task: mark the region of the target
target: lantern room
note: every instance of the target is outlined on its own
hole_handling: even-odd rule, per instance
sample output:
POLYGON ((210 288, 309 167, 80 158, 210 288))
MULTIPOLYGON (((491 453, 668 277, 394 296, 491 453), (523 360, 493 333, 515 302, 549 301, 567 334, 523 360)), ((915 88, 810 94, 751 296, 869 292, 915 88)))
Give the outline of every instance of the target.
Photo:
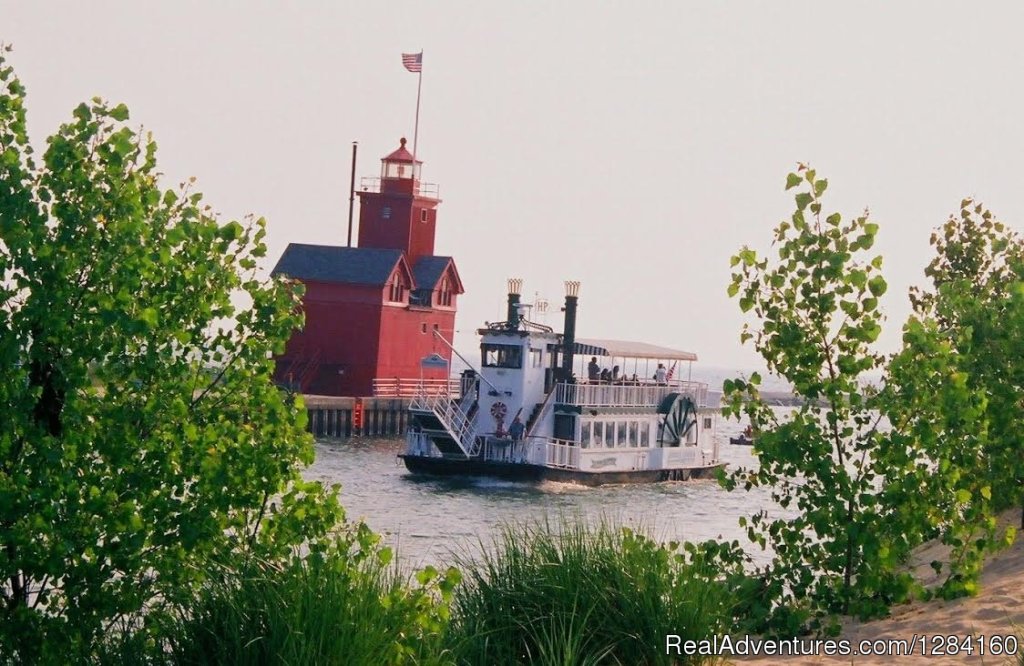
POLYGON ((411 193, 416 191, 421 169, 422 162, 414 159, 413 155, 406 149, 406 138, 401 138, 400 147, 381 160, 381 192, 398 192, 411 193))

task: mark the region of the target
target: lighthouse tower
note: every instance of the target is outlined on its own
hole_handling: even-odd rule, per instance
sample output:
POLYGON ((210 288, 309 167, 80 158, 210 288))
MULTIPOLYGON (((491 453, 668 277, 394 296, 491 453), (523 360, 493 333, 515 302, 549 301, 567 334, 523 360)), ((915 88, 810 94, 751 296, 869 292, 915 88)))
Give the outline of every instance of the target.
POLYGON ((438 199, 438 189, 436 185, 421 183, 419 177, 422 164, 406 148, 406 138, 401 138, 399 148, 382 159, 380 177, 376 181, 377 187, 372 187, 374 179, 364 179, 365 190, 359 192, 360 208, 358 246, 364 248, 402 248, 411 264, 415 264, 417 259, 433 255, 438 199))
POLYGON ((437 207, 440 203, 437 185, 420 182, 421 163, 406 149, 406 140, 402 137, 399 147, 381 160, 380 176, 361 180, 358 248, 290 243, 272 273, 300 280, 306 286, 302 304, 306 327, 294 332, 276 367, 275 380, 303 393, 348 396, 371 396, 414 385, 421 379, 447 379, 447 369, 438 363, 422 364, 423 359, 436 354, 449 362, 458 297, 464 290, 452 257, 434 255, 437 207))

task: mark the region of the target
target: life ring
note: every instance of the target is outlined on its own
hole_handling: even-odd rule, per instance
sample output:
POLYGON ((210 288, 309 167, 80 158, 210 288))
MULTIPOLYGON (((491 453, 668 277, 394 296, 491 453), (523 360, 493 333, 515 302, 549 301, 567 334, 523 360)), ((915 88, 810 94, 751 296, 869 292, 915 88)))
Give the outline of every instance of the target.
POLYGON ((507 407, 504 403, 500 402, 495 402, 490 409, 490 413, 496 420, 503 421, 507 413, 507 407))

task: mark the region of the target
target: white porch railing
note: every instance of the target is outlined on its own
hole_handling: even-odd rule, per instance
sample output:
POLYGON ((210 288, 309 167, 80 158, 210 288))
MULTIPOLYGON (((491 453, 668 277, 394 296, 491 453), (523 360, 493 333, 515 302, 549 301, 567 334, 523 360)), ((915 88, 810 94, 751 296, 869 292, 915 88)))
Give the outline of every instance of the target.
POLYGON ((374 378, 372 384, 373 396, 387 398, 412 398, 421 393, 431 394, 443 393, 449 396, 457 396, 460 386, 459 378, 439 379, 399 378, 374 378))
POLYGON ((592 383, 582 384, 558 384, 556 388, 556 403, 581 406, 626 407, 644 407, 657 406, 669 393, 681 393, 690 397, 697 406, 704 406, 707 401, 707 384, 702 382, 676 381, 663 385, 646 383, 637 385, 625 384, 592 383))

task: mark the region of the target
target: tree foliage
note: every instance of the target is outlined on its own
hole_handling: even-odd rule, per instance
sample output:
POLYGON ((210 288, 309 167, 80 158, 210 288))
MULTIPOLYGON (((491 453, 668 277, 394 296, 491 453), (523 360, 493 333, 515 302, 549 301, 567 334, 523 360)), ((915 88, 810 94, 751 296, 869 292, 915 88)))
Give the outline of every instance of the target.
POLYGON ((912 315, 904 327, 903 348, 887 362, 871 349, 882 328, 877 299, 886 291, 879 256, 867 258, 878 229, 865 215, 845 224, 839 214, 823 215, 821 199, 828 183, 804 166, 787 178, 787 189, 797 188, 795 213, 775 229, 774 256, 762 259, 748 247, 731 259, 736 270, 728 292, 759 320, 743 329, 742 340, 751 340, 771 371, 788 380, 805 403, 782 422, 758 397, 759 376, 726 382, 726 415, 747 415, 757 433, 758 469, 739 469, 724 480, 727 488, 769 486, 774 503, 796 515, 780 517, 767 508, 744 520, 751 540, 773 551, 773 560, 763 571, 766 628, 788 634, 823 626, 817 621, 838 612, 871 617, 913 594, 930 595, 907 565, 915 548, 934 538, 950 547, 950 554, 931 566, 945 576, 938 593, 950 597, 974 593, 985 555, 1016 538, 1014 529, 998 531, 997 512, 1020 503, 1024 494, 1024 459, 1016 429, 1024 414, 1024 362, 1017 360, 1024 345, 1024 242, 982 206, 969 199, 931 238, 937 254, 925 271, 932 288, 911 290, 912 315), (885 370, 879 389, 869 388, 863 373, 885 370))
POLYGON ((333 493, 301 479, 298 471, 313 458, 312 440, 304 431, 305 411, 271 385, 272 362, 295 324, 296 289, 258 277, 255 262, 265 253, 263 220, 222 223, 187 183, 176 189, 160 188, 154 140, 127 127, 128 109, 96 99, 78 106, 71 119, 49 138, 44 156, 37 162, 26 133, 24 88, 0 52, 0 579, 0 651, 22 659, 53 658, 46 646, 60 650, 59 660, 87 650, 95 637, 119 619, 190 594, 203 579, 209 565, 247 552, 274 559, 302 542, 314 550, 342 515, 333 493))
POLYGON ((804 403, 784 422, 758 397, 759 376, 725 382, 725 414, 738 417, 745 412, 757 434, 758 469, 739 469, 726 479, 727 487, 769 487, 774 501, 785 510, 796 510, 795 516, 776 515, 767 507, 743 522, 752 541, 773 550, 773 559, 764 575, 777 595, 774 629, 790 634, 818 624, 818 617, 841 612, 869 616, 883 612, 891 596, 905 593, 906 582, 891 574, 878 528, 885 515, 876 495, 879 481, 874 454, 880 439, 876 392, 865 388, 864 375, 880 368, 884 359, 872 349, 883 323, 877 300, 887 291, 879 256, 869 256, 878 228, 866 214, 845 222, 839 213, 824 214, 822 199, 828 183, 803 165, 787 178, 787 189, 797 188, 794 214, 775 228, 772 256, 762 258, 746 246, 731 260, 735 271, 728 295, 738 296, 741 309, 756 314, 757 324, 744 326, 742 340, 751 340, 770 371, 789 381, 804 403))
POLYGON ((1021 500, 1024 467, 1018 430, 1024 411, 1024 364, 1019 360, 1024 344, 1024 243, 980 204, 965 198, 958 216, 953 216, 930 238, 937 254, 924 272, 931 281, 931 290, 911 289, 912 315, 904 329, 904 346, 889 365, 885 410, 894 427, 894 438, 885 453, 888 498, 896 512, 891 523, 894 542, 907 549, 926 539, 939 538, 953 549, 941 592, 948 597, 975 593, 983 557, 992 549, 1013 540, 1013 531, 998 534, 996 514, 1021 500))

